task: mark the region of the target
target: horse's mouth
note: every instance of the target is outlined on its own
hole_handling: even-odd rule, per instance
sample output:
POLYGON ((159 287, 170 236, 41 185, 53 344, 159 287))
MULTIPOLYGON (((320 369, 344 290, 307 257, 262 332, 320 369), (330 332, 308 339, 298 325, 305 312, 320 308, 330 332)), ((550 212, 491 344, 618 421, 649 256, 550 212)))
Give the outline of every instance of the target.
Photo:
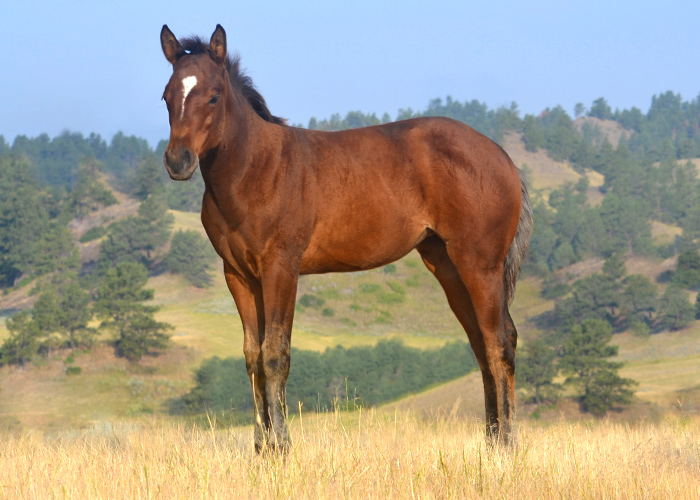
POLYGON ((180 172, 173 172, 166 164, 166 169, 171 179, 178 181, 186 181, 192 178, 193 175, 199 165, 198 160, 194 165, 194 166, 190 168, 180 172))

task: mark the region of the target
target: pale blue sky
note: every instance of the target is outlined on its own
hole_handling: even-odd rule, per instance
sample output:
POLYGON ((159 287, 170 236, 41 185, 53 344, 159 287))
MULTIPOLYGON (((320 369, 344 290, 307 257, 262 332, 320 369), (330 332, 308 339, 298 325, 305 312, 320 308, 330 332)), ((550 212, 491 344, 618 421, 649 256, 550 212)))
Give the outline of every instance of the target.
POLYGON ((357 1, 232 2, 130 1, 105 3, 71 0, 63 2, 5 2, 0 9, 0 133, 11 142, 17 134, 35 136, 44 131, 53 136, 66 129, 87 134, 94 131, 108 139, 119 130, 147 138, 152 145, 168 135, 167 111, 159 98, 172 70, 160 50, 159 31, 165 22, 177 36, 198 34, 208 38, 218 22, 227 30, 229 51, 240 51, 242 61, 274 113, 306 126, 310 117, 324 118, 352 110, 395 116, 400 108, 424 109, 430 99, 449 95, 460 101, 476 99, 495 107, 516 101, 523 113, 536 113, 560 103, 571 113, 576 102, 588 104, 603 95, 613 108, 637 106, 646 112, 652 95, 669 90, 680 92, 687 101, 700 95, 700 2, 680 1, 495 2, 357 1))

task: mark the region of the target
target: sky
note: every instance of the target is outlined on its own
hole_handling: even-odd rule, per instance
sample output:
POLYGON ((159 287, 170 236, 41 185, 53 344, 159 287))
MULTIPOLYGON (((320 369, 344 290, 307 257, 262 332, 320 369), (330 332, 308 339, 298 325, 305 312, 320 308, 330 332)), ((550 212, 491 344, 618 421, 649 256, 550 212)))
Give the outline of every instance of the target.
POLYGON ((146 138, 152 146, 169 135, 166 107, 160 98, 173 69, 162 54, 158 35, 164 23, 179 37, 196 34, 208 39, 218 22, 226 29, 229 52, 240 52, 242 63, 275 114, 289 119, 290 123, 307 125, 311 116, 321 119, 355 110, 395 116, 400 109, 424 110, 431 99, 449 96, 460 101, 476 99, 494 108, 516 101, 522 114, 535 113, 561 104, 570 114, 578 101, 588 106, 602 95, 614 109, 635 106, 647 112, 652 96, 671 89, 689 101, 700 96, 700 2, 682 1, 447 1, 352 1, 241 2, 210 0, 206 2, 88 1, 38 2, 4 2, 0 9, 0 132, 10 144, 18 134, 34 137, 44 132, 53 137, 65 130, 99 134, 108 140, 118 131, 146 138))

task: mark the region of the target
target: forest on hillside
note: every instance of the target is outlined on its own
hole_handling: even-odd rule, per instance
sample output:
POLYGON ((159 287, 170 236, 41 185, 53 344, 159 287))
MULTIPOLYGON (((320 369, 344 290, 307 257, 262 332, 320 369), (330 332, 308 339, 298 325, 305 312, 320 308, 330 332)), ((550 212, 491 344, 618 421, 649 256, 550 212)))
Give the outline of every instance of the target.
MULTIPOLYGON (((640 335, 683 328, 700 316, 687 294, 700 286, 700 184, 693 158, 700 157, 700 97, 689 101, 670 91, 653 97, 646 113, 636 108, 613 111, 603 97, 588 106, 577 104, 573 118, 560 106, 522 117, 516 104, 494 110, 475 100, 432 99, 424 111, 400 110, 396 120, 425 116, 444 116, 459 120, 501 143, 508 134, 517 134, 528 151, 542 151, 555 160, 569 164, 577 173, 596 172, 604 177, 599 205, 590 203, 588 176, 547 193, 532 191, 535 229, 523 273, 543 280, 542 295, 556 300, 555 310, 537 319, 545 336, 525 346, 519 376, 536 401, 556 400, 561 390, 552 380, 561 372, 578 385, 581 405, 594 413, 629 400, 631 381, 617 377, 617 364, 607 360, 617 353, 607 345, 613 333, 630 329, 640 335), (658 283, 640 274, 628 274, 623 257, 631 255, 662 259, 678 255, 678 266, 658 283), (602 271, 576 279, 558 271, 592 257, 606 260, 602 271), (654 221, 681 229, 671 244, 655 245, 651 230, 654 221), (614 145, 595 121, 576 122, 582 116, 617 124, 624 132, 614 145), (584 368, 574 362, 587 349, 597 353, 584 368), (556 368, 543 374, 530 369, 545 364, 556 368), (606 395, 592 394, 596 387, 608 387, 606 395)), ((10 335, 0 347, 0 364, 21 364, 59 349, 89 348, 98 336, 92 320, 101 319, 101 329, 109 330, 117 353, 135 361, 152 349, 166 348, 170 326, 153 319, 156 308, 145 303, 154 296, 145 286, 147 278, 166 270, 184 274, 194 286, 207 286, 214 257, 209 244, 195 232, 172 232, 172 217, 166 210, 199 211, 204 184, 199 173, 188 183, 170 181, 160 160, 167 142, 162 140, 153 150, 145 140, 119 132, 109 142, 98 135, 65 132, 57 136, 18 137, 10 144, 0 135, 0 186, 5 194, 0 202, 0 287, 7 292, 28 286, 37 298, 31 310, 5 312, 10 335), (79 222, 118 202, 117 196, 139 200, 138 212, 113 221, 98 221, 78 231, 79 222), (77 243, 100 242, 97 258, 81 259, 77 243)), ((307 128, 330 131, 387 123, 392 117, 354 112, 319 120, 312 117, 307 128)))

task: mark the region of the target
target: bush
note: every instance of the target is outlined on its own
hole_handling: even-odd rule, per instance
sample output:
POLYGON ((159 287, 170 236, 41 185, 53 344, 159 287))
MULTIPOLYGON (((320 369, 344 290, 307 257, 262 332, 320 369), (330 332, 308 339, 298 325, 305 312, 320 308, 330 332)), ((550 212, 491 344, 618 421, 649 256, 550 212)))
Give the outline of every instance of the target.
POLYGON ((82 243, 86 243, 97 239, 102 237, 107 233, 107 229, 103 226, 95 226, 87 231, 80 237, 79 241, 82 243))
POLYGON ((383 291, 378 294, 377 299, 380 303, 389 305, 393 304, 402 303, 405 299, 405 295, 399 294, 400 293, 386 292, 383 291))
POLYGON ((325 299, 324 299, 313 294, 304 294, 298 299, 298 304, 304 307, 318 308, 322 307, 325 303, 325 299))
POLYGON ((82 367, 71 366, 66 368, 66 372, 65 372, 67 376, 73 376, 81 374, 82 370, 82 367))
POLYGON ((400 283, 392 281, 387 281, 387 286, 394 292, 402 295, 406 293, 405 289, 400 283))

